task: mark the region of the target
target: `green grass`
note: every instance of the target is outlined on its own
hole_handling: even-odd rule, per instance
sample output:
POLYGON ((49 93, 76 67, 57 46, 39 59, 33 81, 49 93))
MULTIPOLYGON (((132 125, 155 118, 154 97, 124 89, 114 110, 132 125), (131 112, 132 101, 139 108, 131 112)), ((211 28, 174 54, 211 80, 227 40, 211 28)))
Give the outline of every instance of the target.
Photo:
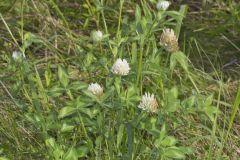
POLYGON ((222 66, 230 61, 229 53, 237 57, 239 51, 238 40, 239 30, 237 21, 239 17, 239 5, 231 1, 225 1, 212 2, 202 1, 202 6, 196 9, 194 1, 190 1, 188 5, 180 5, 181 1, 173 3, 167 11, 156 11, 156 0, 149 1, 145 0, 137 1, 116 0, 78 1, 73 0, 65 1, 56 0, 28 1, 2 0, 0 4, 0 32, 1 38, 0 71, 0 160, 11 159, 48 159, 65 160, 88 159, 159 159, 163 160, 174 159, 238 159, 240 145, 239 136, 239 101, 240 89, 236 90, 239 85, 239 76, 232 77, 229 72, 238 72, 239 64, 223 71, 222 66), (175 53, 167 53, 160 44, 160 36, 164 28, 173 28, 179 40, 180 50, 175 53), (141 98, 147 92, 154 94, 159 106, 156 113, 149 113, 138 108, 141 98), (123 58, 127 60, 131 69, 127 76, 118 76, 112 73, 111 68, 117 58, 123 58), (98 82, 103 88, 103 94, 99 97, 88 91, 88 84, 98 82), (103 31, 103 40, 93 43, 93 32, 97 30, 103 31), (13 51, 20 51, 27 57, 14 60, 12 56, 13 51), (221 19, 225 19, 226 25, 217 26, 222 23, 221 19), (207 14, 211 15, 212 19, 208 18, 207 14))

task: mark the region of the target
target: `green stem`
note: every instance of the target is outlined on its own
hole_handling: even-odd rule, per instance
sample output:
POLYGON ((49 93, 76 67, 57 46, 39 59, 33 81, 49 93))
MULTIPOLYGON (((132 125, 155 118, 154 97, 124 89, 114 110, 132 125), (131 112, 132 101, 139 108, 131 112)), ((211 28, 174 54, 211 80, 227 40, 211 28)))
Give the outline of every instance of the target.
POLYGON ((142 66, 143 52, 144 41, 143 38, 141 38, 140 43, 140 52, 138 66, 137 82, 137 86, 140 85, 140 93, 142 96, 142 66))
POLYGON ((201 93, 200 92, 198 88, 191 75, 187 72, 188 74, 188 76, 190 80, 195 88, 197 92, 197 93, 201 93))
POLYGON ((91 144, 90 148, 93 152, 92 142, 89 136, 88 135, 86 128, 83 121, 82 116, 79 110, 78 109, 78 113, 77 111, 79 122, 80 120, 81 128, 83 129, 83 133, 86 138, 89 144, 90 142, 91 144))
MULTIPOLYGON (((25 0, 22 1, 21 12, 21 34, 22 44, 24 44, 24 36, 23 29, 24 25, 23 16, 23 9, 25 1, 25 0)), ((24 54, 26 53, 23 53, 24 57, 25 55, 24 54)))
POLYGON ((121 0, 120 3, 119 15, 118 24, 117 32, 116 37, 119 38, 120 27, 121 25, 122 13, 122 9, 124 1, 125 0, 121 0))
MULTIPOLYGON (((108 30, 105 18, 103 9, 101 12, 103 23, 104 23, 105 33, 108 34, 108 30)), ((114 54, 113 49, 110 43, 109 38, 108 39, 108 44, 111 51, 114 56, 114 54)))

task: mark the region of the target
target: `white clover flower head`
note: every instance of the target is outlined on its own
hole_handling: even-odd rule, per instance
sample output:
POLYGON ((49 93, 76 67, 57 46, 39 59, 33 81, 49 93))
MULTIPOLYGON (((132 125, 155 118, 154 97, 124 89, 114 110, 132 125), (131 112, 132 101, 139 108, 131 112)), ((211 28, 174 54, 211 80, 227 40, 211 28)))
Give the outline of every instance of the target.
POLYGON ((101 96, 103 93, 103 88, 97 83, 91 83, 88 87, 88 91, 97 96, 101 96))
POLYGON ((13 51, 12 56, 12 58, 16 61, 20 60, 24 58, 25 58, 24 54, 19 51, 13 51))
POLYGON ((158 109, 158 104, 156 99, 153 94, 151 94, 147 92, 148 93, 145 93, 142 97, 140 104, 139 103, 138 108, 143 109, 141 110, 146 110, 148 112, 156 113, 158 109))
POLYGON ((95 31, 92 31, 91 36, 91 37, 94 42, 98 42, 102 40, 103 38, 103 33, 99 30, 95 31))
POLYGON ((160 37, 160 45, 167 51, 171 53, 173 53, 179 50, 178 41, 178 39, 175 34, 173 29, 165 28, 167 29, 164 29, 160 37))
POLYGON ((159 10, 163 10, 163 11, 167 10, 170 5, 170 2, 168 1, 162 0, 158 2, 156 6, 157 9, 159 10))
POLYGON ((117 60, 113 65, 111 70, 114 74, 123 76, 124 75, 128 75, 130 70, 130 68, 128 62, 124 59, 122 59, 118 58, 117 60))

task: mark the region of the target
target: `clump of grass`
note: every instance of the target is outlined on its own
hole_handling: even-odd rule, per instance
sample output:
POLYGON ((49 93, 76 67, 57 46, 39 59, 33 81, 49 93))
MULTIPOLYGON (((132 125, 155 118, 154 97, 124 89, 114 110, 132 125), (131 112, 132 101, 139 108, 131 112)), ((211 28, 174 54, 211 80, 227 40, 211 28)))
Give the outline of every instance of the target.
MULTIPOLYGON (((223 86, 220 82, 218 92, 212 94, 205 88, 212 79, 210 75, 205 75, 193 67, 185 53, 187 49, 178 44, 182 24, 187 11, 187 6, 182 5, 177 12, 165 6, 158 10, 156 1, 142 1, 138 4, 133 1, 86 1, 81 4, 76 2, 40 1, 23 1, 13 3, 14 7, 9 11, 1 14, 3 37, 0 41, 3 45, 0 68, 3 72, 1 74, 1 94, 0 112, 8 117, 1 117, 1 158, 15 159, 16 155, 20 159, 82 159, 175 159, 212 158, 219 154, 219 158, 232 157, 232 153, 224 150, 224 144, 230 145, 224 136, 228 137, 232 135, 231 129, 236 112, 236 108, 229 123, 228 122, 227 113, 223 111, 222 106, 227 110, 228 103, 222 100, 223 86), (17 50, 22 56, 18 58, 12 57, 12 53, 17 50), (167 28, 171 28, 170 32, 164 32, 167 28), (72 7, 65 8, 65 4, 72 7), (215 148, 218 152, 214 152, 215 148)), ((11 3, 6 1, 6 5, 11 3)))

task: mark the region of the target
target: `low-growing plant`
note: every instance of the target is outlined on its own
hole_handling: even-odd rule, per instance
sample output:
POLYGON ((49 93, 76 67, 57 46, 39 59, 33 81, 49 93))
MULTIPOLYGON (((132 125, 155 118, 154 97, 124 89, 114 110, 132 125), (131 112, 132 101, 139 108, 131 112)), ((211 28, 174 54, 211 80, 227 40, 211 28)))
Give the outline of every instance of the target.
MULTIPOLYGON (((41 153, 37 157, 44 159, 69 160, 86 159, 190 159, 194 157, 195 150, 187 136, 182 136, 182 131, 193 126, 191 120, 198 119, 206 124, 206 126, 211 126, 216 123, 216 117, 221 113, 218 106, 214 101, 214 94, 208 95, 204 94, 198 86, 198 78, 188 58, 182 50, 178 39, 183 21, 187 11, 187 5, 182 5, 178 11, 168 9, 169 3, 161 1, 143 1, 136 3, 130 11, 125 10, 129 2, 122 0, 118 1, 117 10, 111 8, 111 2, 99 1, 91 2, 87 1, 83 3, 83 14, 88 11, 89 15, 83 19, 82 28, 91 28, 86 34, 78 34, 71 30, 72 25, 68 21, 55 1, 54 0, 39 2, 32 1, 33 8, 39 3, 38 12, 44 6, 53 7, 52 13, 60 19, 49 22, 56 25, 55 35, 46 35, 32 32, 24 27, 24 8, 21 8, 21 21, 19 35, 12 31, 14 29, 9 26, 5 17, 1 15, 1 19, 13 42, 18 48, 12 56, 1 56, 2 60, 7 66, 6 71, 13 74, 11 78, 5 78, 11 80, 13 85, 9 92, 13 94, 12 99, 15 105, 22 110, 24 121, 31 124, 31 129, 41 145, 28 149, 35 154, 37 149, 41 153), (42 59, 35 54, 46 53, 42 59), (93 30, 90 25, 95 25, 98 27, 93 30), (17 37, 21 37, 21 43, 17 41, 17 37), (112 12, 116 12, 117 16, 113 16, 112 12)), ((51 13, 46 12, 46 22, 52 19, 51 13)), ((23 1, 21 7, 30 6, 31 2, 23 1)), ((214 133, 212 143, 219 141, 214 133)), ((0 155, 6 151, 7 147, 0 151, 0 155)), ((30 8, 27 12, 31 13, 35 10, 30 8)), ((4 87, 5 79, 0 81, 4 87)), ((212 129, 202 127, 208 131, 212 129)))

